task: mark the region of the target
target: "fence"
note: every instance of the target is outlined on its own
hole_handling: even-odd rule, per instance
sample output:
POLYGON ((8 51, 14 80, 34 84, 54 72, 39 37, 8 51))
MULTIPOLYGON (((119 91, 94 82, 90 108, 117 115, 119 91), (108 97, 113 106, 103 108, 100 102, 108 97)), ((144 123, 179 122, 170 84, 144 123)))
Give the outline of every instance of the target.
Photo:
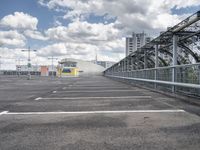
POLYGON ((138 70, 121 71, 113 68, 112 67, 105 71, 104 74, 105 76, 114 77, 119 79, 128 80, 134 83, 141 84, 149 87, 154 88, 161 90, 165 90, 177 93, 200 97, 200 63, 196 63, 198 64, 179 65, 175 66, 151 68, 138 70))

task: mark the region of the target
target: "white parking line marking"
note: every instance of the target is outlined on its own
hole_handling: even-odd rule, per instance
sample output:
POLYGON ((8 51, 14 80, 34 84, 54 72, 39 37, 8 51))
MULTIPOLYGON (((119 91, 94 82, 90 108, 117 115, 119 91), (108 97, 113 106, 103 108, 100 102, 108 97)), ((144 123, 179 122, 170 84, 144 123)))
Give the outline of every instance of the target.
POLYGON ((33 99, 37 101, 41 99, 42 99, 42 97, 38 97, 38 98, 33 99))
POLYGON ((95 87, 81 86, 82 87, 76 86, 72 86, 67 88, 62 88, 63 90, 68 89, 95 89, 93 88, 100 89, 131 89, 128 87, 110 87, 106 86, 102 87, 95 87))
POLYGON ((4 112, 0 112, 0 116, 8 113, 8 111, 2 111, 4 112))
POLYGON ((68 114, 106 114, 113 113, 111 114, 116 113, 172 113, 185 112, 184 110, 178 109, 176 110, 125 110, 109 111, 79 111, 69 112, 65 111, 61 112, 57 111, 59 112, 9 112, 5 111, 2 115, 51 115, 68 114))
POLYGON ((108 92, 129 92, 133 91, 131 92, 136 91, 142 91, 140 90, 94 90, 92 91, 57 91, 60 93, 61 92, 65 93, 63 92, 70 93, 70 92, 73 93, 95 93, 108 92))
POLYGON ((34 100, 43 100, 41 99, 48 100, 54 100, 54 99, 56 100, 59 99, 57 100, 62 99, 74 99, 72 100, 79 99, 125 99, 130 98, 128 99, 133 98, 138 98, 136 99, 145 98, 151 98, 151 96, 124 96, 120 97, 48 97, 50 98, 44 97, 46 98, 39 97, 34 100))

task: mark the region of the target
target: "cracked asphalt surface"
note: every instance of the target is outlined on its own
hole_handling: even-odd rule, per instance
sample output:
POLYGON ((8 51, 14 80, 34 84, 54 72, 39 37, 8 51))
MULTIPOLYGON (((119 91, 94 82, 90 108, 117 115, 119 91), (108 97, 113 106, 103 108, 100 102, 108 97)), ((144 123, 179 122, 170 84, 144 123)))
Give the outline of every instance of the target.
POLYGON ((111 79, 99 76, 72 78, 57 78, 35 77, 31 80, 27 80, 23 77, 19 78, 14 77, 0 76, 0 150, 130 150, 134 149, 139 150, 200 150, 200 106, 182 101, 164 95, 123 83, 115 81, 111 79), (125 110, 143 110, 148 112, 106 113, 80 114, 34 114, 36 112, 65 112, 96 111, 123 111, 125 110), (185 112, 162 112, 162 110, 181 110, 185 110, 185 112), (20 113, 18 114, 3 114, 4 111, 20 113), (161 112, 149 112, 147 110, 161 110, 161 112), (23 112, 32 112, 32 114, 19 114, 23 112), (35 100, 40 97, 42 99, 35 100))

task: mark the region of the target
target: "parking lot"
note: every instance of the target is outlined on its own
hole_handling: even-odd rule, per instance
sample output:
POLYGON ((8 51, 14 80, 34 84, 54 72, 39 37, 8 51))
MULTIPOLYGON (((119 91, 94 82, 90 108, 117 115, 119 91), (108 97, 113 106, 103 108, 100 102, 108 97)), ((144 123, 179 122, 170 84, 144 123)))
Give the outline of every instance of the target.
POLYGON ((162 150, 174 149, 181 150, 198 150, 200 146, 200 106, 189 103, 141 88, 116 81, 100 76, 69 78, 53 78, 38 77, 31 80, 26 80, 23 76, 22 78, 1 76, 0 79, 0 149, 5 150, 83 150, 102 150, 106 149, 121 150, 131 149, 142 150, 153 150, 157 149, 162 150))

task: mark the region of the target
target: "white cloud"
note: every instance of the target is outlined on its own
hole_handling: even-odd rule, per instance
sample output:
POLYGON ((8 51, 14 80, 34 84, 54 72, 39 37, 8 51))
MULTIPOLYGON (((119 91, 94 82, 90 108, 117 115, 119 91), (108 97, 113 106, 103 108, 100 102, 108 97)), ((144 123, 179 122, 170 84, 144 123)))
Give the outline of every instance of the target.
POLYGON ((54 22, 54 26, 62 26, 62 23, 60 21, 56 20, 54 22))
POLYGON ((35 17, 31 16, 28 14, 21 12, 15 12, 13 15, 11 14, 4 17, 0 20, 0 25, 3 26, 16 29, 28 29, 35 30, 37 29, 38 19, 35 17))
POLYGON ((48 40, 48 37, 45 37, 41 32, 37 31, 29 30, 25 30, 27 31, 24 31, 25 36, 29 37, 30 38, 44 41, 48 40))
POLYGON ((19 33, 15 30, 12 30, 8 31, 0 31, 0 43, 4 45, 2 46, 4 46, 8 45, 21 47, 25 45, 26 41, 26 39, 23 35, 19 33))
POLYGON ((63 26, 53 27, 55 28, 50 28, 45 32, 46 34, 50 39, 62 41, 73 42, 82 43, 99 44, 106 43, 104 42, 116 40, 119 36, 119 30, 115 29, 113 23, 105 25, 102 23, 95 24, 95 23, 92 24, 85 21, 82 22, 78 20, 74 22, 73 22, 68 25, 68 27, 63 26))
POLYGON ((93 14, 101 16, 106 14, 111 17, 117 17, 118 25, 115 26, 120 29, 121 29, 124 34, 125 35, 134 31, 136 32, 156 30, 157 32, 165 29, 169 26, 171 26, 175 24, 179 21, 181 17, 171 14, 171 10, 173 7, 180 8, 184 8, 196 5, 200 5, 200 0, 161 0, 157 1, 149 0, 132 0, 126 1, 118 0, 112 1, 114 0, 72 0, 74 1, 68 0, 50 0, 48 1, 40 0, 40 3, 44 6, 48 7, 50 9, 58 9, 58 8, 62 9, 66 8, 66 13, 63 18, 66 19, 70 19, 73 21, 77 19, 82 20, 83 18, 87 18, 90 14, 93 14), (166 20, 169 19, 169 23, 166 24, 166 20), (159 21, 161 23, 155 23, 159 21), (175 21, 172 20, 175 19, 175 21))
POLYGON ((60 44, 56 44, 49 46, 51 47, 47 46, 44 51, 49 51, 50 53, 56 55, 61 54, 63 53, 58 50, 61 49, 67 51, 68 57, 70 53, 71 58, 72 57, 81 58, 94 59, 95 55, 95 51, 97 51, 103 55, 103 53, 106 55, 114 55, 118 54, 119 55, 124 53, 125 45, 125 41, 121 38, 120 31, 114 27, 115 25, 114 23, 106 24, 106 25, 102 23, 95 23, 91 24, 86 21, 81 21, 77 20, 67 25, 67 27, 63 26, 53 27, 54 28, 49 28, 45 33, 49 38, 50 39, 59 43, 60 44), (55 49, 59 49, 55 51, 55 49))
POLYGON ((74 57, 84 59, 92 59, 96 50, 98 50, 98 48, 96 46, 87 44, 70 43, 58 42, 60 43, 55 43, 44 47, 38 50, 37 55, 41 57, 57 56, 58 57, 74 57))
POLYGON ((19 63, 19 58, 20 60, 20 64, 21 64, 26 65, 27 63, 27 53, 25 53, 21 52, 21 48, 13 48, 1 47, 0 54, 1 57, 2 55, 1 60, 1 69, 6 70, 10 70, 10 69, 12 70, 16 68, 16 64, 17 66, 19 63))

